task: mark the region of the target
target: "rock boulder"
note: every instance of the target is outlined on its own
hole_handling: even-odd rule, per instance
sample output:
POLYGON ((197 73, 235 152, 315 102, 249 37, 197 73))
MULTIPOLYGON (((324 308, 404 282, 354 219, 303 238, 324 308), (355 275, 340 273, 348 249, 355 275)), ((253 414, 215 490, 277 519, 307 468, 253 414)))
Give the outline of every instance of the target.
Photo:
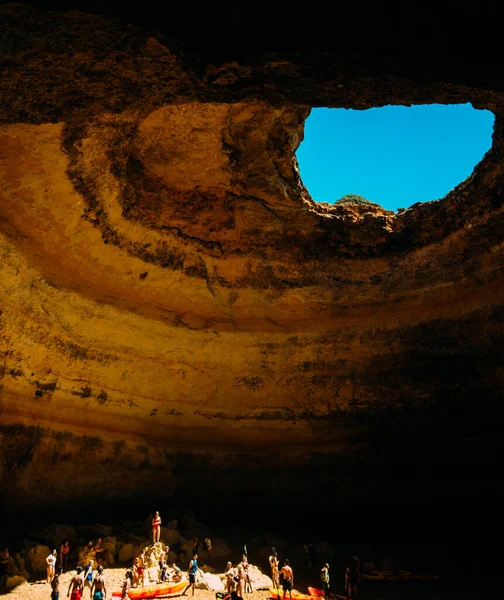
POLYGON ((25 583, 26 583, 26 578, 23 577, 18 575, 15 575, 11 576, 6 576, 5 579, 5 587, 8 589, 12 589, 17 587, 25 583))
POLYGON ((49 555, 51 553, 51 549, 47 546, 43 545, 36 545, 28 551, 27 561, 29 565, 29 569, 31 573, 36 573, 38 574, 46 571, 46 559, 49 555))
POLYGON ((214 592, 224 591, 224 585, 220 577, 217 575, 209 573, 205 573, 203 577, 198 580, 195 587, 198 589, 205 590, 216 591, 214 592))
POLYGON ((119 551, 118 558, 119 562, 128 562, 132 560, 134 556, 134 549, 133 544, 129 543, 124 543, 126 544, 123 544, 119 551))
POLYGON ((269 590, 273 585, 272 579, 268 576, 263 573, 258 567, 253 565, 249 565, 249 577, 251 581, 252 587, 254 591, 259 590, 269 590))
POLYGON ((180 535, 178 531, 174 529, 166 527, 161 527, 161 534, 160 538, 163 543, 171 547, 179 543, 180 539, 180 535))

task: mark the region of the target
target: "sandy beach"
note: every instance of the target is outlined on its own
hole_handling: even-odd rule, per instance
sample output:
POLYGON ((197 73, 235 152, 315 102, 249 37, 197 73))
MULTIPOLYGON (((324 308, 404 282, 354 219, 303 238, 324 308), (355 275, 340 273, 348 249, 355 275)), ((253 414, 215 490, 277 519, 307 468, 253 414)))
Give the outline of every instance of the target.
MULTIPOLYGON (((51 594, 51 586, 43 580, 39 580, 31 583, 25 583, 9 592, 6 596, 9 600, 50 600, 51 594)), ((121 590, 124 579, 125 568, 123 567, 105 569, 104 573, 106 580, 107 598, 111 598, 113 592, 121 590)), ((60 598, 65 598, 67 594, 69 583, 75 571, 70 571, 61 575, 61 587, 60 598)), ((201 590, 195 589, 194 596, 195 600, 215 600, 215 591, 201 590)), ((244 600, 264 600, 270 596, 268 590, 261 590, 246 594, 244 600)), ((83 600, 89 600, 90 596, 89 588, 84 590, 83 600)), ((171 596, 163 596, 166 598, 181 598, 181 594, 175 594, 171 596)), ((190 590, 184 598, 192 598, 190 590)))

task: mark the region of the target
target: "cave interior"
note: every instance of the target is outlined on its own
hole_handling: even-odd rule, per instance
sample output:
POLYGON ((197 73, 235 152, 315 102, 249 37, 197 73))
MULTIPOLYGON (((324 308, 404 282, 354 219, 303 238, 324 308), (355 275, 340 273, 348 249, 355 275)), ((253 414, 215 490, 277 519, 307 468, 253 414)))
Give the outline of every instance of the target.
POLYGON ((142 515, 157 506, 188 506, 216 525, 224 507, 239 519, 245 505, 250 527, 274 528, 283 513, 302 530, 318 530, 321 513, 329 535, 352 541, 480 543, 494 527, 502 503, 500 410, 504 383, 503 342, 504 98, 501 33, 493 4, 445 9, 435 2, 339 4, 330 19, 318 6, 279 8, 247 4, 184 6, 106 2, 33 2, 25 4, 0 3, 0 482, 2 513, 34 521, 106 519, 135 508, 142 515), (396 213, 374 206, 316 204, 302 183, 295 157, 311 108, 320 106, 362 109, 379 106, 469 102, 496 115, 492 146, 470 177, 443 198, 396 213))

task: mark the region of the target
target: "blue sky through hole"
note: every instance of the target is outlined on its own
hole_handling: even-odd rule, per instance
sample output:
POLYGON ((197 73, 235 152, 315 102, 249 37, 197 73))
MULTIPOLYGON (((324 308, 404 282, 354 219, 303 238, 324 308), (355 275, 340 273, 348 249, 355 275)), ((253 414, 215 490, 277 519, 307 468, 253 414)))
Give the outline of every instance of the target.
POLYGON ((301 177, 314 201, 332 203, 347 194, 357 194, 390 210, 396 210, 400 207, 407 208, 414 203, 439 199, 468 177, 490 147, 494 121, 494 116, 490 111, 473 109, 470 104, 456 105, 435 105, 406 106, 389 106, 361 111, 346 109, 314 108, 305 123, 305 137, 296 154, 300 168, 301 177))

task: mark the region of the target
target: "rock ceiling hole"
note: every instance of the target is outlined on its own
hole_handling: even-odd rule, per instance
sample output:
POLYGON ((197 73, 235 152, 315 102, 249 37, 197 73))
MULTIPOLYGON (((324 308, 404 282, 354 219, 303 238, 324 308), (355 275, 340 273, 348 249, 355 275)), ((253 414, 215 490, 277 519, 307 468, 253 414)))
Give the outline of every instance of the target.
POLYGON ((376 203, 389 210, 407 208, 416 203, 441 198, 469 176, 491 146, 494 117, 491 111, 474 109, 470 104, 446 105, 432 104, 413 106, 388 106, 363 110, 324 108, 314 108, 305 123, 304 140, 296 153, 303 182, 314 200, 332 204, 348 194, 356 195, 376 203))

